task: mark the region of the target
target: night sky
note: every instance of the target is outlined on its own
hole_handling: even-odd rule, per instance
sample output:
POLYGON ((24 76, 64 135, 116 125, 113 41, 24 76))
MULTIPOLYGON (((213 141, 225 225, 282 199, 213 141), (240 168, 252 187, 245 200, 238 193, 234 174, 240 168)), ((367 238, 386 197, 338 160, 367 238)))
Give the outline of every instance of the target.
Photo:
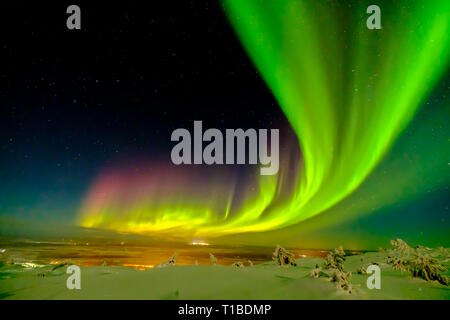
POLYGON ((273 97, 239 43, 218 2, 214 1, 199 3, 195 1, 143 6, 133 1, 112 5, 108 2, 82 3, 82 30, 67 30, 66 25, 66 7, 73 2, 52 2, 12 1, 0 4, 3 58, 1 77, 1 154, 0 181, 4 181, 0 190, 0 212, 23 216, 47 216, 58 219, 72 216, 92 179, 99 170, 107 164, 140 156, 156 157, 170 161, 171 133, 176 128, 191 128, 194 120, 204 120, 204 127, 227 128, 270 127, 275 123, 283 125, 287 124, 273 97))
MULTIPOLYGON (((119 175, 142 169, 143 162, 154 171, 170 170, 171 133, 176 127, 192 130, 193 120, 202 120, 205 128, 279 128, 282 158, 300 154, 295 139, 295 121, 289 121, 276 98, 279 92, 270 89, 271 78, 260 73, 250 44, 246 49, 226 15, 219 1, 150 2, 124 1, 114 3, 103 1, 78 2, 54 1, 2 1, 0 5, 0 49, 2 54, 0 74, 0 216, 36 221, 54 221, 78 225, 77 216, 98 177, 104 177, 105 168, 129 167, 119 175), (81 30, 68 30, 66 26, 66 7, 77 3, 81 8, 81 30)), ((374 246, 395 236, 431 245, 449 245, 448 194, 448 163, 431 161, 438 149, 441 158, 448 155, 448 105, 449 73, 447 69, 420 103, 421 108, 376 168, 354 193, 315 218, 274 231, 246 234, 234 238, 225 233, 224 241, 262 243, 279 239, 291 245, 308 242, 308 247, 322 247, 342 243, 355 247, 374 246), (376 193, 382 190, 392 190, 391 197, 376 193), (352 217, 339 222, 344 211, 352 217)), ((183 168, 189 172, 179 183, 211 186, 219 180, 214 174, 210 176, 208 168, 183 168)), ((242 183, 253 170, 252 165, 223 169, 239 177, 235 193, 246 195, 253 186, 249 187, 242 183)), ((288 176, 298 174, 292 167, 283 175, 288 176)), ((352 46, 350 37, 343 40, 343 44, 352 46)), ((334 60, 334 52, 328 52, 327 59, 334 60)), ((342 31, 347 17, 341 16, 342 31)), ((116 176, 106 174, 106 179, 116 176)))

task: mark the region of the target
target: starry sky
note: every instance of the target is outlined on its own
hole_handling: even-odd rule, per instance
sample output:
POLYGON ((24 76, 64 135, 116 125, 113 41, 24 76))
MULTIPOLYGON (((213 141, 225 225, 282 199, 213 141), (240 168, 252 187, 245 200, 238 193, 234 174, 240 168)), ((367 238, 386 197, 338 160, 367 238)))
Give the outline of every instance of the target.
POLYGON ((219 3, 213 1, 200 4, 191 1, 174 7, 170 5, 146 6, 145 10, 136 2, 107 5, 82 3, 82 30, 71 31, 66 28, 66 3, 13 1, 1 3, 1 23, 3 31, 14 27, 14 32, 2 32, 1 48, 4 57, 1 75, 1 162, 0 181, 7 181, 0 190, 0 212, 24 216, 46 216, 65 219, 78 209, 79 202, 95 174, 104 166, 113 162, 127 161, 136 157, 156 157, 170 161, 170 133, 178 127, 191 128, 194 119, 205 119, 209 127, 269 127, 274 123, 287 123, 271 94, 246 55, 228 24, 219 3), (237 111, 244 113, 242 117, 235 117, 237 111))
MULTIPOLYGON (((285 200, 281 194, 291 194, 296 182, 279 183, 299 174, 303 156, 295 136, 306 131, 308 123, 295 122, 290 107, 283 104, 283 89, 290 84, 273 83, 269 64, 259 58, 263 53, 244 35, 253 33, 232 19, 246 12, 236 1, 226 1, 225 11, 220 1, 184 1, 177 3, 148 3, 144 6, 135 0, 112 4, 106 1, 86 2, 56 2, 3 1, 0 5, 0 48, 3 58, 0 73, 0 216, 31 221, 49 221, 127 231, 142 230, 116 217, 132 207, 125 191, 159 189, 173 194, 157 206, 165 207, 164 218, 174 219, 170 214, 176 215, 178 224, 195 223, 198 208, 207 210, 202 219, 211 221, 209 209, 236 212, 237 222, 231 226, 242 234, 229 234, 230 225, 216 230, 224 243, 272 244, 275 239, 294 246, 325 247, 342 244, 355 248, 373 248, 398 235, 412 242, 430 245, 449 245, 448 194, 448 118, 449 68, 440 73, 417 105, 417 110, 399 134, 379 156, 376 162, 344 197, 319 210, 321 214, 305 221, 292 221, 273 230, 266 228, 246 229, 254 212, 265 214, 268 193, 279 202, 285 200), (279 128, 283 170, 275 184, 271 181, 259 181, 252 166, 232 166, 228 168, 173 168, 170 163, 171 133, 175 128, 191 128, 194 120, 201 120, 209 128, 279 128), (72 3, 81 6, 81 30, 67 30, 65 9, 72 3), (111 197, 122 196, 128 199, 112 204, 99 203, 97 194, 109 189, 111 197), (195 198, 194 211, 178 213, 173 206, 187 208, 185 198, 195 198), (172 181, 160 188, 139 180, 136 176, 163 183, 172 181), (212 189, 219 193, 218 200, 210 202, 212 189), (95 224, 86 210, 97 211, 95 224), (121 180, 117 188, 111 181, 121 180)), ((283 211, 272 209, 278 215, 295 216, 297 208, 281 207, 283 211)), ((338 19, 339 30, 347 30, 344 24, 348 17, 344 14, 338 19)), ((357 46, 349 35, 340 44, 357 46)), ((140 205, 133 217, 140 216, 148 206, 140 205)), ((334 6, 348 7, 345 1, 335 1, 334 6)), ((306 48, 306 56, 313 60, 314 52, 306 48)), ((326 91, 312 91, 318 99, 326 91)), ((354 68, 344 63, 350 74, 354 68)), ((332 60, 337 56, 330 54, 327 59, 332 60)))

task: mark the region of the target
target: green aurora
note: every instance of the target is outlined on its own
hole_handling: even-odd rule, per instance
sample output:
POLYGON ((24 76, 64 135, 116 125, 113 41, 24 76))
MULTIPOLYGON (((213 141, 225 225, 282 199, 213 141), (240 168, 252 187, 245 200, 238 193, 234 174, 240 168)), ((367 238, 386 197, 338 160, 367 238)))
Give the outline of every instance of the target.
POLYGON ((357 188, 377 164, 399 134, 412 118, 420 104, 448 66, 450 43, 448 39, 450 23, 450 5, 448 1, 418 1, 404 13, 404 2, 397 2, 396 7, 390 6, 391 15, 383 15, 383 30, 367 30, 366 25, 365 4, 358 9, 345 10, 337 3, 325 1, 226 1, 230 18, 249 54, 279 102, 296 133, 304 156, 303 171, 292 199, 283 211, 284 225, 296 223, 326 210, 357 188), (346 19, 336 19, 342 11, 347 13, 346 19))
MULTIPOLYGON (((165 232, 173 234, 208 238, 239 233, 272 231, 294 226, 309 219, 308 226, 314 229, 342 222, 433 188, 442 187, 449 179, 436 179, 442 172, 432 165, 447 162, 447 154, 443 151, 421 159, 415 165, 424 169, 417 171, 391 153, 379 171, 374 171, 448 69, 450 59, 450 2, 445 0, 427 1, 377 1, 381 8, 382 30, 369 30, 366 26, 367 15, 366 8, 372 3, 360 1, 351 6, 342 1, 248 0, 226 0, 223 7, 244 47, 278 102, 296 134, 302 157, 296 163, 294 188, 286 188, 288 177, 293 175, 282 162, 278 176, 259 176, 257 191, 246 193, 243 203, 235 205, 233 183, 216 189, 214 193, 193 194, 183 189, 168 194, 154 193, 125 204, 114 198, 114 192, 100 200, 91 195, 98 195, 98 188, 94 187, 80 212, 79 221, 82 226, 105 228, 129 232, 165 232), (363 183, 371 173, 380 177, 386 172, 392 174, 387 185, 386 180, 373 178, 363 183), (410 189, 403 187, 409 184, 416 185, 410 189)), ((423 151, 432 147, 444 148, 448 140, 428 142, 428 133, 417 132, 396 149, 401 153, 402 148, 419 143, 423 144, 423 151)), ((429 118, 432 123, 442 117, 442 113, 429 118)), ((420 124, 419 130, 426 130, 426 124, 420 124)), ((448 110, 445 106, 444 117, 448 117, 448 110)), ((216 183, 221 179, 211 179, 216 183)))

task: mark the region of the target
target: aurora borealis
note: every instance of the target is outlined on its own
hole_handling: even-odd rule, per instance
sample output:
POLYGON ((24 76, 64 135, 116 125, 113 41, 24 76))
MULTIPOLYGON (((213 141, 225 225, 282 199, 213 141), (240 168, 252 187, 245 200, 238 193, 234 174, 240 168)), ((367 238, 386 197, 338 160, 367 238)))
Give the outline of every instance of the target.
POLYGON ((84 227, 104 227, 127 232, 165 231, 172 234, 207 237, 244 232, 272 230, 293 225, 321 213, 339 202, 357 188, 372 171, 407 125, 441 76, 447 71, 450 54, 450 6, 448 1, 424 1, 398 2, 383 11, 382 30, 368 30, 365 26, 365 1, 354 8, 339 1, 255 1, 225 0, 225 9, 230 20, 248 53, 268 85, 297 135, 301 153, 296 162, 298 168, 293 188, 286 191, 284 175, 289 175, 281 165, 279 177, 258 177, 253 191, 243 192, 244 198, 237 204, 234 183, 218 177, 212 178, 203 185, 189 186, 189 181, 199 181, 192 171, 189 178, 174 178, 170 168, 157 169, 160 175, 141 176, 135 182, 132 173, 114 172, 101 177, 91 190, 80 220, 84 227), (287 194, 280 196, 280 190, 287 194))
POLYGON ((436 233, 436 243, 448 241, 448 166, 450 43, 450 2, 443 0, 386 1, 302 0, 218 0, 205 6, 189 3, 143 11, 137 4, 131 3, 105 14, 93 5, 83 9, 89 12, 85 30, 75 34, 59 28, 57 18, 50 18, 30 35, 27 27, 35 22, 35 16, 25 16, 22 37, 7 37, 4 46, 18 57, 5 70, 8 86, 0 101, 6 111, 1 123, 2 158, 0 180, 9 182, 0 189, 0 215, 49 221, 57 220, 83 227, 159 236, 184 241, 198 240, 272 245, 274 241, 312 247, 326 247, 345 237, 355 249, 363 238, 375 246, 377 239, 370 233, 419 235, 423 226, 427 235, 436 233), (202 121, 207 128, 280 129, 280 161, 278 175, 261 176, 259 166, 237 165, 173 165, 170 160, 172 130, 192 125, 193 121, 202 121), (381 30, 368 30, 366 8, 373 3, 381 8, 381 30))

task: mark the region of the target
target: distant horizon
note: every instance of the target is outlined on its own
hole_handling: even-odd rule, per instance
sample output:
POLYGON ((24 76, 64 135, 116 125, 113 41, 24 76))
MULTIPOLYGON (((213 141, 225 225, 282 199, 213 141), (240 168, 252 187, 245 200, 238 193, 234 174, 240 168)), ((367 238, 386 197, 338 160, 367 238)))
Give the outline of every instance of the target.
MULTIPOLYGON (((262 243, 234 242, 230 242, 228 238, 200 238, 193 236, 191 240, 168 238, 158 234, 132 233, 133 232, 123 233, 112 230, 97 228, 88 228, 72 224, 66 224, 58 222, 45 223, 4 217, 0 217, 0 245, 3 240, 13 240, 19 243, 27 240, 51 244, 58 242, 69 245, 72 240, 77 245, 84 245, 87 241, 91 245, 103 245, 120 246, 121 243, 133 246, 153 246, 162 248, 179 247, 199 247, 192 243, 197 242, 207 242, 206 248, 212 248, 216 247, 225 248, 275 248, 276 245, 281 245, 287 248, 293 249, 312 250, 324 250, 329 251, 340 245, 339 239, 335 239, 336 245, 328 246, 309 246, 291 243, 262 243), (56 230, 55 227, 61 227, 56 230)), ((344 250, 349 251, 372 252, 376 251, 380 248, 385 248, 390 246, 390 241, 399 238, 393 237, 375 247, 349 246, 344 246, 344 250)), ((403 239, 414 247, 418 245, 430 246, 425 243, 410 243, 407 239, 403 239)), ((437 245, 436 247, 450 247, 443 245, 437 245)))

